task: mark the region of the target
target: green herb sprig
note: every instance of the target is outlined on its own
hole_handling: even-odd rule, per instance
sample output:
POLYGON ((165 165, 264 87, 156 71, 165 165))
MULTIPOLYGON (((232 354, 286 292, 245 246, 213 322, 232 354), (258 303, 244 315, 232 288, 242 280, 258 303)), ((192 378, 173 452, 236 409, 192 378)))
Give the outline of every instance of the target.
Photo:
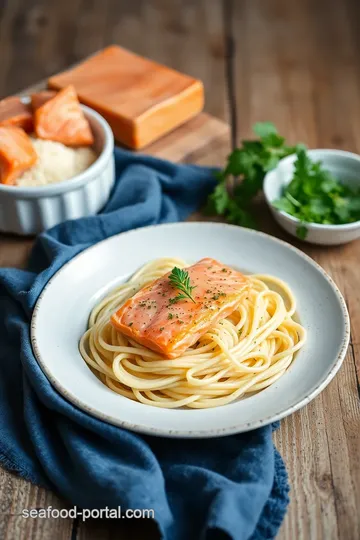
POLYGON ((196 302, 192 295, 192 291, 197 287, 195 286, 191 286, 190 281, 190 277, 187 271, 179 268, 178 267, 174 267, 169 276, 169 279, 172 286, 180 291, 176 297, 170 299, 170 304, 173 304, 179 301, 179 300, 189 298, 192 302, 196 303, 196 302))
POLYGON ((304 149, 298 149, 297 158, 294 164, 294 172, 292 180, 283 190, 282 197, 273 203, 275 207, 299 219, 301 223, 297 229, 297 236, 301 239, 305 239, 307 235, 306 223, 330 224, 335 225, 349 223, 360 220, 360 190, 354 190, 342 183, 326 170, 320 162, 314 162, 309 158, 304 149))
POLYGON ((209 196, 206 213, 212 215, 216 214, 224 216, 226 220, 232 223, 251 228, 256 228, 256 223, 251 211, 251 202, 262 188, 265 174, 277 166, 278 162, 283 158, 296 152, 303 145, 291 146, 286 145, 284 137, 280 136, 275 126, 270 121, 254 124, 253 131, 260 140, 244 140, 241 147, 236 149, 229 155, 226 167, 216 175, 218 182, 214 190, 209 196), (228 178, 232 176, 236 177, 236 186, 231 194, 228 189, 228 178))

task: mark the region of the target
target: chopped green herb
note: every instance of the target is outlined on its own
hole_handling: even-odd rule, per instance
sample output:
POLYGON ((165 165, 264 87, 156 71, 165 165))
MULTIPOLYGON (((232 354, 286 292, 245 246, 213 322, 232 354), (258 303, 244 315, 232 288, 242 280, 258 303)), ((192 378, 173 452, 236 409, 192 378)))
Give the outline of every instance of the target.
POLYGON ((171 313, 169 313, 167 318, 170 320, 173 319, 173 314, 171 313))
POLYGON ((338 225, 360 220, 360 189, 354 190, 342 183, 323 167, 321 162, 314 162, 309 158, 304 149, 298 149, 297 158, 294 164, 294 174, 292 180, 283 190, 282 197, 274 202, 273 206, 297 218, 301 222, 296 231, 297 235, 300 239, 305 239, 308 232, 305 223, 331 224, 338 225))
POLYGON ((133 324, 133 322, 130 322, 128 325, 130 328, 133 324))

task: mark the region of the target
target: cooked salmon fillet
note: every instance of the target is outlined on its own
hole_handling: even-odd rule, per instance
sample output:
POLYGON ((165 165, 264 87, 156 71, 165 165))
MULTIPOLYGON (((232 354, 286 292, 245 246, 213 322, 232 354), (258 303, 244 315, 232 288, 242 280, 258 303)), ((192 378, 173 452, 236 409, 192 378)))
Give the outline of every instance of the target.
POLYGON ((0 126, 13 126, 22 128, 26 131, 31 132, 33 128, 33 118, 31 108, 29 104, 24 104, 19 97, 11 96, 0 101, 0 126))
POLYGON ((13 185, 18 177, 25 171, 34 165, 37 161, 38 157, 29 137, 22 128, 10 126, 0 126, 0 182, 4 184, 13 185))
POLYGON ((239 303, 243 294, 250 286, 250 280, 241 273, 211 258, 205 258, 186 269, 190 278, 191 285, 195 287, 192 294, 195 302, 188 299, 183 299, 174 303, 174 299, 180 291, 173 287, 169 279, 169 273, 165 275, 139 291, 132 297, 115 313, 111 317, 111 323, 119 331, 150 349, 160 353, 167 358, 175 358, 181 355, 190 347, 211 327, 220 319, 226 317, 232 313, 239 303))
POLYGON ((85 116, 82 110, 76 93, 74 87, 70 85, 59 92, 53 97, 46 101, 34 111, 34 126, 37 137, 58 142, 68 146, 88 146, 93 144, 94 140, 90 125, 85 116))
POLYGON ((56 91, 49 90, 45 90, 31 95, 31 104, 33 111, 34 111, 40 107, 45 103, 56 96, 56 91))

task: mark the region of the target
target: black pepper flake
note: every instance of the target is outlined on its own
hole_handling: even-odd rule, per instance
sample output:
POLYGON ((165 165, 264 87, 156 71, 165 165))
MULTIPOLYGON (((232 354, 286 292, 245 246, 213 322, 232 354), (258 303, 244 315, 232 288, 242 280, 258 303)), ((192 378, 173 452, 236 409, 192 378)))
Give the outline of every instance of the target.
POLYGON ((227 271, 227 269, 226 268, 222 268, 222 270, 221 271, 226 273, 227 271))
POLYGON ((128 325, 130 328, 133 324, 133 322, 130 322, 128 325))
POLYGON ((161 333, 164 329, 164 327, 160 327, 159 331, 160 330, 161 333))

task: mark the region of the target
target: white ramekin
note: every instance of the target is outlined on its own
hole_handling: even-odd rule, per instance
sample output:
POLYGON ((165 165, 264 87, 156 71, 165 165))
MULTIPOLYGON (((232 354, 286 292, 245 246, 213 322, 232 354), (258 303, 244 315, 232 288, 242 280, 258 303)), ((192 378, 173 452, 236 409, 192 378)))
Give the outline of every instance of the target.
MULTIPOLYGON (((298 219, 274 207, 272 203, 281 197, 282 193, 283 187, 290 183, 293 176, 294 169, 295 155, 291 155, 281 160, 275 169, 266 174, 264 181, 264 193, 266 201, 276 221, 289 233, 296 237, 296 231, 300 223, 298 219)), ((345 151, 329 149, 314 149, 306 152, 312 161, 321 161, 325 169, 329 171, 337 178, 354 188, 360 188, 360 155, 345 151)), ((352 223, 337 225, 327 225, 312 223, 308 223, 304 224, 308 231, 305 241, 311 243, 323 245, 337 245, 349 242, 360 237, 360 220, 352 223)))
POLYGON ((8 186, 0 183, 0 231, 25 235, 33 235, 64 221, 92 215, 98 212, 104 206, 108 199, 115 180, 115 169, 113 153, 114 145, 114 138, 111 128, 104 118, 92 109, 82 105, 85 114, 91 125, 95 140, 95 149, 98 154, 98 158, 90 167, 80 174, 68 180, 43 186, 33 187, 8 186))

